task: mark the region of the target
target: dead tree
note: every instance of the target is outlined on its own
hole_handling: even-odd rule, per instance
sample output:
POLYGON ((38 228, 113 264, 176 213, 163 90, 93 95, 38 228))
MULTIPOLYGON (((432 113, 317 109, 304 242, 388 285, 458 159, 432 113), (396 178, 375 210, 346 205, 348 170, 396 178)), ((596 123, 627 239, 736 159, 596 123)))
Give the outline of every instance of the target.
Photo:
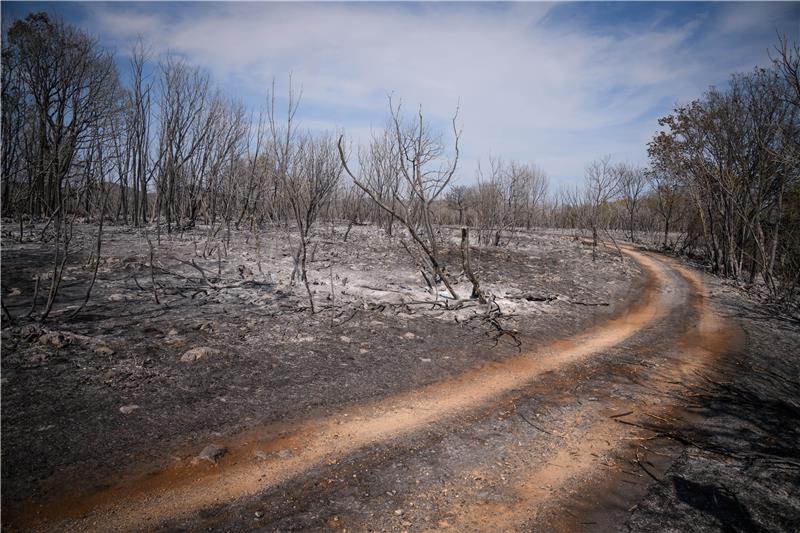
MULTIPOLYGON (((31 216, 50 215, 57 212, 62 203, 66 182, 78 154, 87 148, 92 136, 92 127, 117 108, 111 103, 118 90, 118 79, 112 56, 99 50, 94 40, 79 30, 58 20, 52 20, 46 13, 36 13, 14 23, 8 30, 8 39, 3 51, 3 60, 13 67, 13 75, 9 80, 3 79, 4 91, 4 115, 9 112, 9 105, 24 106, 10 113, 25 112, 25 125, 30 131, 26 165, 28 169, 28 211, 31 216), (7 102, 5 96, 15 90, 22 91, 7 102), (12 89, 7 83, 18 84, 12 89)), ((4 173, 3 180, 11 179, 4 173)), ((3 149, 15 149, 13 145, 3 149)))
POLYGON ((473 191, 471 203, 474 207, 479 234, 479 243, 483 241, 494 246, 500 246, 503 233, 511 228, 514 222, 513 203, 510 192, 512 188, 506 166, 501 158, 489 158, 488 170, 484 170, 485 167, 479 164, 477 175, 477 184, 473 191))
POLYGON ((471 283, 473 288, 471 294, 471 298, 476 298, 482 303, 488 303, 485 295, 480 287, 479 281, 471 267, 470 252, 469 229, 465 227, 461 227, 461 251, 463 271, 471 283))
POLYGON ((140 42, 133 50, 130 61, 131 79, 131 87, 128 93, 128 109, 126 119, 126 131, 128 138, 127 146, 130 170, 132 177, 132 221, 135 226, 148 223, 148 185, 153 172, 150 163, 151 107, 151 84, 146 81, 144 75, 144 70, 148 57, 144 45, 140 42))
POLYGON ((459 185, 450 188, 445 197, 449 208, 458 212, 458 219, 457 223, 460 227, 464 222, 464 214, 468 207, 467 194, 469 189, 465 186, 459 185))
POLYGON ((592 259, 596 261, 596 251, 598 243, 598 234, 600 230, 607 228, 608 212, 608 203, 618 190, 618 183, 617 176, 610 162, 610 156, 606 156, 589 164, 586 169, 583 195, 588 212, 588 221, 592 234, 592 259))
POLYGON ((341 171, 333 138, 324 135, 315 137, 310 134, 298 135, 295 124, 295 117, 300 101, 300 95, 294 95, 290 79, 288 97, 285 119, 280 119, 276 112, 274 85, 270 98, 268 117, 270 135, 271 159, 274 165, 273 171, 283 190, 284 197, 296 228, 299 244, 294 256, 294 268, 291 278, 292 284, 298 277, 304 285, 308 296, 311 314, 315 312, 313 296, 309 283, 307 267, 309 245, 312 237, 312 230, 321 211, 326 208, 335 191, 341 175, 341 171))
POLYGON ((655 205, 656 211, 662 220, 663 228, 663 236, 662 249, 666 250, 670 247, 669 240, 669 231, 675 227, 674 220, 679 214, 679 206, 682 196, 680 182, 672 173, 661 171, 651 171, 649 175, 656 201, 655 205))
POLYGON ((159 223, 162 212, 166 220, 167 232, 171 233, 174 222, 179 222, 180 214, 179 206, 188 191, 188 164, 202 145, 209 130, 209 117, 214 117, 209 106, 209 76, 177 59, 168 56, 160 65, 160 119, 159 152, 157 164, 157 193, 155 209, 159 223))
POLYGON ((627 213, 628 235, 631 242, 635 240, 634 232, 636 215, 641 205, 641 200, 647 189, 647 176, 646 172, 643 168, 633 165, 623 163, 616 166, 615 169, 621 199, 627 213))
POLYGON ((403 224, 414 243, 422 253, 432 277, 429 284, 434 293, 439 280, 443 283, 453 299, 460 299, 449 279, 442 261, 436 234, 437 229, 431 204, 442 194, 456 171, 459 155, 459 144, 460 132, 456 125, 458 109, 452 120, 452 128, 454 139, 452 158, 443 162, 445 155, 445 147, 440 138, 431 131, 420 107, 414 120, 406 122, 401 116, 401 105, 395 106, 389 97, 390 124, 382 134, 374 136, 366 160, 361 166, 368 174, 360 178, 349 168, 343 145, 343 135, 339 139, 338 146, 340 159, 345 170, 357 186, 363 190, 381 209, 403 224), (379 173, 388 173, 399 177, 398 186, 392 193, 391 203, 380 196, 379 184, 382 177, 379 173))
MULTIPOLYGON (((76 28, 42 13, 36 13, 16 22, 9 28, 3 52, 4 68, 3 86, 4 128, 9 125, 18 129, 7 132, 22 139, 24 149, 20 154, 18 145, 5 146, 6 134, 4 130, 3 155, 11 158, 2 164, 24 163, 26 180, 25 189, 26 202, 17 205, 32 217, 46 216, 53 229, 51 244, 53 250, 52 269, 45 308, 39 319, 46 320, 56 301, 67 261, 71 253, 73 222, 83 208, 88 213, 89 193, 97 177, 92 170, 99 149, 106 141, 108 121, 118 112, 119 82, 111 54, 101 51, 94 40, 76 28)), ((4 191, 9 185, 8 180, 19 178, 18 169, 3 167, 4 191)))

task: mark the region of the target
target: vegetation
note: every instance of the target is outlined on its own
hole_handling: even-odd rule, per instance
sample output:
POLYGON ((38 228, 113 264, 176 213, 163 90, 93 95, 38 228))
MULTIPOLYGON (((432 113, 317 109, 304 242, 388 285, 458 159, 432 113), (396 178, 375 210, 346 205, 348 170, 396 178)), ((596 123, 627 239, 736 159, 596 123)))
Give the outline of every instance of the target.
MULTIPOLYGON (((151 58, 141 42, 132 51, 124 85, 111 56, 83 31, 38 12, 10 26, 3 49, 2 94, 2 216, 16 226, 15 238, 44 240, 52 244, 53 257, 47 304, 39 317, 45 320, 53 303, 71 247, 72 224, 78 219, 142 227, 148 240, 202 223, 208 229, 209 243, 230 234, 231 227, 250 227, 256 240, 266 224, 292 228, 297 236, 294 279, 305 282, 313 313, 314 307, 306 276, 307 257, 319 220, 377 224, 391 237, 400 226, 411 240, 403 242, 435 295, 441 282, 451 298, 458 299, 442 260, 441 225, 473 227, 481 246, 507 246, 516 232, 542 226, 590 231, 594 245, 615 235, 703 258, 716 273, 764 289, 771 300, 786 306, 797 300, 800 277, 800 164, 800 53, 796 44, 780 40, 771 67, 733 75, 727 87, 715 88, 660 120, 661 130, 649 144, 650 169, 602 158, 588 165, 582 190, 562 190, 548 196, 547 175, 534 164, 493 159, 479 170, 473 185, 457 184, 460 128, 453 117, 453 143, 449 147, 419 112, 408 117, 390 100, 388 125, 351 159, 345 138, 299 130, 294 118, 302 97, 290 89, 285 110, 279 110, 273 86, 264 111, 251 110, 218 91, 209 75, 175 57, 151 58)), ((99 262, 103 224, 98 224, 97 241, 90 246, 99 262)), ((202 253, 227 253, 225 246, 206 246, 202 253)))

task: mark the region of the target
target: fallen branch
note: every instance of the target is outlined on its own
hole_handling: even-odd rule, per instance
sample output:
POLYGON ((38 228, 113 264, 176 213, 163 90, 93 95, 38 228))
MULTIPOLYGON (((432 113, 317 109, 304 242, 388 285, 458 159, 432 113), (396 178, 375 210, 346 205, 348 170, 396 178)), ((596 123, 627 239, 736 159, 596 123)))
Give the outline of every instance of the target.
POLYGON ((551 432, 546 430, 534 424, 524 416, 521 412, 517 411, 516 410, 517 415, 530 426, 539 431, 552 436, 556 436, 551 432))
POLYGON ((553 301, 558 299, 558 296, 542 296, 529 294, 514 296, 516 295, 508 295, 504 297, 514 300, 521 300, 541 302, 548 302, 553 301))
POLYGON ((570 303, 575 305, 590 306, 609 306, 610 304, 606 302, 587 302, 579 301, 567 300, 567 303, 570 303))
POLYGON ((610 418, 614 419, 626 416, 634 413, 632 412, 634 411, 628 411, 623 413, 612 415, 611 414, 610 418))
POLYGON ((357 287, 366 289, 378 292, 385 292, 402 293, 401 291, 390 289, 382 288, 378 288, 365 285, 357 285, 357 287))

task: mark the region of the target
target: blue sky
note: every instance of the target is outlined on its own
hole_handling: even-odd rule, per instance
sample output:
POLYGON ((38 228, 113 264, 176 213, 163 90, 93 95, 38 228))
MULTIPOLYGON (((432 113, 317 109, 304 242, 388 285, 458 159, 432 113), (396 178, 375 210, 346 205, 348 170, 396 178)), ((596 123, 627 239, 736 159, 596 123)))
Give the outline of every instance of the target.
POLYGON ((537 163, 555 183, 580 183, 586 163, 609 153, 616 160, 646 163, 646 143, 658 128, 657 119, 677 104, 699 96, 710 85, 723 85, 731 73, 768 64, 768 49, 776 43, 778 31, 800 41, 800 3, 218 3, 60 3, 2 2, 3 25, 34 10, 54 12, 97 37, 102 45, 115 49, 121 66, 132 44, 141 36, 156 55, 171 51, 208 70, 224 90, 245 100, 253 109, 262 103, 273 78, 281 90, 290 74, 303 91, 300 118, 306 129, 344 131, 354 143, 368 140, 371 129, 383 127, 387 113, 386 95, 391 92, 409 109, 421 104, 433 123, 444 126, 460 101, 463 155, 459 179, 466 183, 473 181, 478 162, 491 155, 537 163))

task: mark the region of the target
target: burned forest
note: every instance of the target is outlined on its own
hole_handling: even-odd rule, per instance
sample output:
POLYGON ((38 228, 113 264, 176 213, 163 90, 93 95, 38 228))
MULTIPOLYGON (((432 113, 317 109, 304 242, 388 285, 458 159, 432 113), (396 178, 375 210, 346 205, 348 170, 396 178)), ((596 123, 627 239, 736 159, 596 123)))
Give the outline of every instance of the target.
MULTIPOLYGON (((520 139, 502 99, 518 89, 531 99, 570 79, 548 59, 542 61, 543 86, 513 88, 515 79, 499 79, 492 104, 445 90, 460 80, 448 36, 469 52, 470 40, 452 27, 424 44, 437 54, 418 59, 412 36, 430 36, 431 20, 514 28, 512 14, 548 10, 530 27, 545 31, 561 10, 573 9, 596 22, 619 12, 656 21, 656 10, 630 4, 371 5, 193 4, 2 4, 2 434, 2 528, 14 531, 795 531, 800 520, 800 12, 795 5, 742 5, 788 23, 788 33, 751 18, 769 36, 757 67, 725 71, 723 80, 674 71, 692 81, 641 106, 655 115, 632 133, 611 140, 621 118, 604 133, 596 117, 581 118, 594 139, 551 158, 538 131, 520 139), (262 37, 289 60, 258 76, 253 61, 211 52, 193 56, 183 40, 244 43, 238 33, 262 37), (336 20, 382 21, 385 36, 365 25, 353 33, 377 45, 372 54, 354 37, 319 27, 312 6, 336 20), (368 65, 358 78, 334 78, 341 93, 327 87, 325 61, 368 65), (308 42, 280 32, 282 17, 308 21, 308 42), (382 71, 420 82, 386 87, 382 71), (174 25, 174 33, 147 31, 160 16, 174 25), (409 42, 384 45, 402 29, 409 42), (208 18, 221 33, 206 35, 208 18), (432 92, 423 102, 416 86, 432 92)), ((631 43, 614 31, 602 45, 619 55, 582 73, 622 62, 633 78, 655 75, 642 94, 669 79, 628 54, 637 43, 653 54, 674 46, 663 29, 631 43)), ((542 124, 574 103, 567 92, 538 111, 542 124)), ((709 10, 711 21, 735 7, 688 3, 667 10, 709 10)), ((577 59, 575 34, 555 33, 564 44, 564 63, 577 59)), ((599 86, 589 101, 598 108, 607 96, 599 86)), ((637 106, 640 94, 619 95, 637 106)), ((553 125, 552 143, 565 136, 553 125)))

